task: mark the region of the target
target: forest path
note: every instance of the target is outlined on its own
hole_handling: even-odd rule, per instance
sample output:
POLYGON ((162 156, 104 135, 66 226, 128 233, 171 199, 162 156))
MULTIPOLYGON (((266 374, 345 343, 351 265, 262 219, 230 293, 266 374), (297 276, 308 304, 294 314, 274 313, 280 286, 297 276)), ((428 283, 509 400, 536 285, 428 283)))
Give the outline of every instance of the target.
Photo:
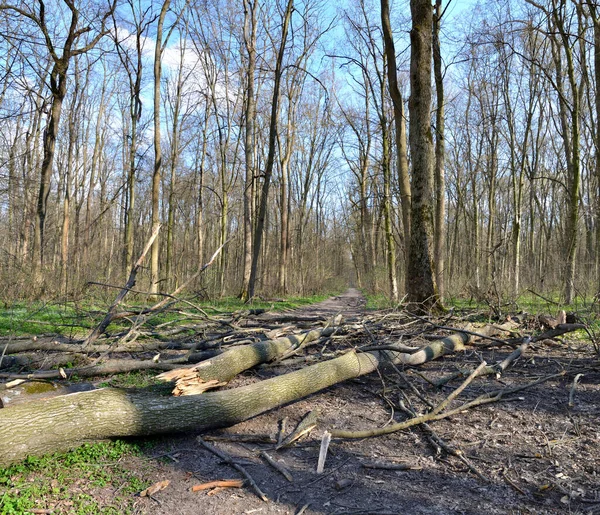
MULTIPOLYGON (((328 319, 338 314, 343 315, 344 319, 347 321, 361 317, 364 313, 366 303, 366 299, 358 289, 354 288, 348 288, 345 292, 339 295, 333 296, 323 301, 316 303, 300 307, 287 312, 288 315, 292 315, 300 317, 321 317, 324 319, 328 319)), ((272 312, 268 312, 256 318, 267 320, 272 316, 278 316, 278 314, 272 312)))

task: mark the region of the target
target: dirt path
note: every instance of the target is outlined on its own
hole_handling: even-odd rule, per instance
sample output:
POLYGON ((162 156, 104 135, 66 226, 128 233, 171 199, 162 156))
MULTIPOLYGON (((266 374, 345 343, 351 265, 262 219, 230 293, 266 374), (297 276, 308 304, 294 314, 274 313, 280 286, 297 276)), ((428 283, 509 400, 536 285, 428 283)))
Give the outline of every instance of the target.
MULTIPOLYGON (((329 318, 339 313, 343 315, 346 320, 354 319, 362 315, 366 304, 366 300, 359 290, 350 287, 347 291, 340 295, 331 297, 321 302, 295 309, 292 313, 302 316, 322 316, 325 318, 329 318)), ((267 313, 260 318, 268 319, 273 314, 267 313)))

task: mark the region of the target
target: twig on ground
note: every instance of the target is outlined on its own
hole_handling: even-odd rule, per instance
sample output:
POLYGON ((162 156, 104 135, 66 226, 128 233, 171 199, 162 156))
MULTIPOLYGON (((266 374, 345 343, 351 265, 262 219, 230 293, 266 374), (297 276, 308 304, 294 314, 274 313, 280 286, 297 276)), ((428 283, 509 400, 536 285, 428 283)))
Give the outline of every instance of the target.
POLYGON ((408 464, 404 463, 387 463, 381 462, 367 461, 361 463, 362 467, 371 469, 392 470, 400 471, 413 470, 422 470, 422 467, 415 465, 408 464))
MULTIPOLYGON (((484 367, 478 372, 477 376, 483 376, 492 374, 496 374, 498 379, 506 369, 517 359, 522 356, 529 346, 532 339, 528 336, 523 343, 501 362, 494 365, 484 367)), ((452 380, 465 375, 465 371, 458 371, 442 378, 435 382, 435 386, 439 388, 445 385, 452 380)))
MULTIPOLYGON (((506 340, 501 339, 478 332, 473 331, 466 329, 451 327, 440 325, 435 324, 426 318, 413 313, 409 313, 411 317, 419 319, 429 324, 435 328, 440 330, 444 330, 456 332, 460 332, 476 337, 489 340, 503 345, 507 344, 506 340)), ((503 329, 500 327, 497 329, 507 331, 507 329, 503 329)))
POLYGON ((255 492, 263 501, 268 502, 268 498, 264 492, 260 489, 250 474, 246 470, 245 468, 235 462, 232 457, 227 454, 223 451, 207 443, 199 435, 196 440, 208 450, 219 457, 225 462, 237 470, 247 479, 249 484, 255 492))
MULTIPOLYGON (((489 482, 489 479, 480 472, 477 467, 472 464, 470 460, 465 456, 463 451, 459 448, 446 443, 429 424, 423 423, 420 427, 422 428, 430 442, 435 448, 437 453, 440 453, 442 449, 447 453, 460 459, 469 469, 472 472, 485 482, 489 482)), ((417 414, 412 407, 407 407, 400 399, 399 407, 414 418, 417 414)))
POLYGON ((449 404, 453 400, 473 381, 482 370, 486 367, 487 364, 484 360, 467 378, 461 385, 452 392, 451 392, 449 396, 430 412, 432 415, 436 415, 445 409, 449 404))
POLYGON ((289 470, 285 466, 278 462, 269 455, 265 451, 261 451, 259 454, 267 463, 285 477, 289 482, 293 482, 293 478, 289 470))

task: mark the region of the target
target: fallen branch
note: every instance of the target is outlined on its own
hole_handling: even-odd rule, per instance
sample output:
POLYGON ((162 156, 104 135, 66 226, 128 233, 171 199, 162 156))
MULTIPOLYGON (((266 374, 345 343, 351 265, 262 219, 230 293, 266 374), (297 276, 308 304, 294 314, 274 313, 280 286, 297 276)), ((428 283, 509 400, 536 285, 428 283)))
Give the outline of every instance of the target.
MULTIPOLYGON (((29 455, 37 455, 71 449, 87 441, 115 437, 138 436, 213 429, 232 425, 306 396, 343 381, 371 373, 386 363, 403 363, 415 356, 389 351, 362 353, 351 351, 339 357, 276 377, 238 388, 205 393, 199 396, 163 397, 143 391, 131 391, 109 388, 57 397, 41 403, 32 403, 0 410, 0 467, 23 459, 29 455)), ((470 337, 464 333, 448 337, 417 353, 420 363, 462 348, 470 337)))
POLYGON ((546 339, 552 339, 563 334, 581 329, 585 329, 587 325, 579 323, 573 323, 571 324, 561 324, 557 325, 554 329, 550 329, 541 334, 537 336, 532 338, 532 341, 535 342, 546 339))
POLYGON ((205 442, 201 437, 197 437, 197 441, 208 450, 219 457, 225 462, 240 472, 247 480, 249 484, 257 494, 263 501, 268 502, 268 498, 258 486, 250 474, 246 470, 246 469, 234 461, 232 457, 227 454, 223 451, 205 442))
POLYGON ((141 267, 147 253, 150 249, 160 230, 161 227, 159 223, 154 229, 144 248, 142 253, 131 270, 128 280, 113 302, 104 318, 92 332, 88 336, 83 343, 84 348, 91 346, 106 330, 114 318, 117 308, 124 299, 127 294, 135 285, 137 273, 141 267))
POLYGON ((179 395, 194 395, 205 390, 206 382, 215 380, 219 383, 226 383, 242 372, 262 363, 271 361, 291 350, 303 346, 324 336, 331 335, 334 331, 333 327, 313 330, 299 335, 292 335, 272 340, 233 348, 213 358, 193 367, 180 368, 158 375, 157 380, 168 381, 177 380, 176 388, 179 395))
MULTIPOLYGON (((428 423, 425 422, 419 425, 438 454, 443 450, 448 454, 456 457, 465 464, 467 468, 481 479, 486 482, 490 481, 479 470, 479 469, 472 464, 470 460, 466 457, 461 449, 450 445, 443 440, 428 423)), ((415 411, 413 409, 406 406, 400 401, 399 406, 403 411, 413 417, 417 416, 415 411)))
POLYGON ((110 360, 99 365, 70 368, 62 368, 59 370, 51 370, 20 374, 18 373, 0 373, 0 379, 67 379, 75 376, 80 377, 90 377, 131 372, 145 370, 172 370, 180 367, 180 363, 187 358, 181 358, 170 362, 156 362, 153 360, 143 360, 145 361, 120 359, 110 360))
POLYGON ((484 369, 487 364, 484 360, 467 378, 461 385, 452 392, 449 396, 430 412, 432 415, 436 415, 445 409, 449 404, 453 400, 461 394, 464 390, 480 373, 484 369))
POLYGON ((268 454, 264 451, 260 451, 260 456, 272 467, 286 478, 289 482, 293 482, 293 478, 289 470, 284 466, 280 463, 275 460, 268 454))
POLYGON ((403 422, 394 424, 381 428, 361 431, 331 430, 332 437, 339 438, 353 439, 374 437, 389 434, 415 426, 427 422, 441 420, 460 413, 468 409, 479 406, 497 402, 507 395, 513 393, 535 386, 541 383, 555 378, 564 376, 566 372, 562 372, 541 378, 533 382, 518 387, 508 388, 481 395, 472 401, 466 403, 457 408, 441 413, 429 413, 412 418, 403 422))
POLYGON ((162 294, 165 298, 149 308, 142 310, 138 313, 129 312, 117 313, 116 310, 127 294, 135 285, 135 280, 137 273, 143 262, 147 253, 158 235, 160 229, 160 225, 155 228, 140 257, 132 269, 127 283, 119 293, 104 318, 83 342, 84 349, 90 347, 106 330, 112 321, 134 315, 145 315, 157 312, 163 308, 171 301, 180 301, 174 297, 186 288, 213 263, 224 247, 231 240, 228 240, 219 247, 208 262, 198 269, 196 273, 194 274, 171 294, 162 294))
POLYGON ((371 469, 390 470, 398 471, 413 470, 422 470, 422 467, 415 465, 408 464, 402 463, 389 463, 377 461, 367 461, 360 463, 362 467, 371 469))
MULTIPOLYGON (((522 344, 501 362, 494 365, 484 367, 478 372, 477 376, 483 376, 495 374, 498 379, 512 363, 522 356, 529 346, 532 338, 527 338, 525 342, 522 344)), ((463 376, 465 372, 458 371, 442 378, 435 383, 435 387, 442 387, 452 380, 463 376)))

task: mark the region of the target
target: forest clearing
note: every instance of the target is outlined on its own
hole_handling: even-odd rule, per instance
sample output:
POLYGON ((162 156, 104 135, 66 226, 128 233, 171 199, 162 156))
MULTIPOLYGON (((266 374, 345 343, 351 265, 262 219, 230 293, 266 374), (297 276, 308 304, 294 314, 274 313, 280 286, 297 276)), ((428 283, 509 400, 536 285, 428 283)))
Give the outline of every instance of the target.
POLYGON ((32 513, 106 514, 269 513, 351 515, 402 513, 600 513, 600 18, 596 2, 584 0, 345 0, 334 3, 321 0, 0 0, 0 515, 32 513))

